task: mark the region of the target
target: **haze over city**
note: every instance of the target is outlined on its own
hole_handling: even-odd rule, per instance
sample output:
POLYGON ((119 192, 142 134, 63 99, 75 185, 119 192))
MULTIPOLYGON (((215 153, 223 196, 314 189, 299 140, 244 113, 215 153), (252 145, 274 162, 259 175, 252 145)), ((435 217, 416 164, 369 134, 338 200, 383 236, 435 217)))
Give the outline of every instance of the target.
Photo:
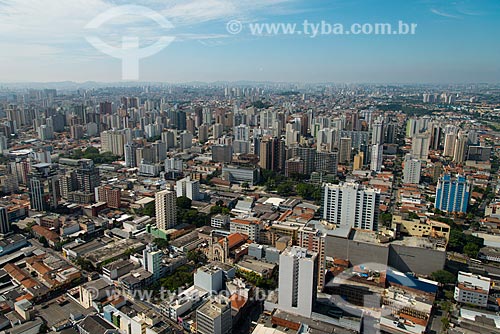
POLYGON ((491 0, 0 0, 0 334, 500 334, 500 46, 498 42, 500 1, 491 0))
POLYGON ((480 82, 497 83, 500 76, 498 32, 497 24, 500 13, 500 2, 493 0, 430 0, 386 1, 364 0, 343 1, 335 0, 263 0, 245 1, 227 0, 148 1, 71 0, 62 2, 57 0, 8 0, 0 2, 0 82, 18 82, 91 81, 114 82, 121 81, 121 61, 100 52, 87 42, 86 36, 95 35, 108 44, 119 46, 123 35, 139 36, 141 47, 152 44, 162 35, 175 36, 175 41, 156 55, 141 60, 139 81, 158 82, 181 83, 196 81, 208 82, 249 80, 254 81, 294 82, 415 83, 459 83, 480 82), (300 26, 305 20, 317 23, 325 22, 349 25, 356 23, 390 23, 396 25, 400 20, 418 25, 415 35, 320 35, 316 36, 273 34, 254 36, 249 31, 247 23, 294 23, 300 26), (165 29, 149 18, 133 15, 114 18, 94 31, 84 27, 98 15, 115 6, 132 4, 150 8, 171 22, 174 28, 165 29), (238 19, 244 26, 240 34, 232 34, 227 31, 226 22, 238 19))

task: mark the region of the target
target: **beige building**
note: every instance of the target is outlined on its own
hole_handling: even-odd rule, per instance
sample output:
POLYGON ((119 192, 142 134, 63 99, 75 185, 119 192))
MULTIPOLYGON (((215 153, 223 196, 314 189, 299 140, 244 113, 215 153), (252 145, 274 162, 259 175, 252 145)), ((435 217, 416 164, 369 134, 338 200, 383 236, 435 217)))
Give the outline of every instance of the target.
POLYGON ((395 215, 394 214, 392 222, 392 228, 397 230, 397 232, 411 236, 418 237, 423 237, 444 238, 448 243, 450 231, 450 226, 444 223, 427 219, 428 220, 412 219, 406 219, 401 216, 395 215))
POLYGON ((363 166, 364 157, 364 153, 362 152, 360 152, 354 156, 353 170, 362 170, 363 166))
POLYGON ((155 193, 156 219, 156 224, 158 229, 165 230, 172 228, 177 225, 177 219, 176 196, 175 192, 166 190, 155 193))

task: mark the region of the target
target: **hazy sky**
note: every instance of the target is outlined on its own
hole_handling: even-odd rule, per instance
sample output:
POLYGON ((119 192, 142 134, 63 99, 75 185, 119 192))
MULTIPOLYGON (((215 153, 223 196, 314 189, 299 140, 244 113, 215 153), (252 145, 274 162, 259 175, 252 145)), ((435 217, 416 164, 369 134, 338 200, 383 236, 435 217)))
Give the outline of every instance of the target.
POLYGON ((386 82, 397 83, 500 82, 500 1, 496 0, 228 0, 154 0, 137 1, 116 0, 0 0, 0 82, 55 81, 121 81, 121 61, 97 51, 85 38, 95 35, 111 46, 121 46, 122 36, 138 36, 143 47, 152 44, 162 36, 175 36, 175 41, 159 53, 140 62, 140 80, 170 82, 236 80, 323 82, 386 82), (311 22, 343 23, 348 29, 352 23, 390 23, 396 26, 399 20, 418 24, 416 35, 390 36, 358 35, 312 37, 304 35, 251 36, 248 23, 296 23, 300 30, 305 19, 311 22), (165 29, 149 18, 132 15, 117 17, 104 24, 97 30, 85 29, 86 25, 98 15, 114 7, 131 4, 145 6, 160 14, 173 25, 174 29, 165 29), (243 31, 236 35, 227 33, 226 22, 237 19, 243 23, 243 31))

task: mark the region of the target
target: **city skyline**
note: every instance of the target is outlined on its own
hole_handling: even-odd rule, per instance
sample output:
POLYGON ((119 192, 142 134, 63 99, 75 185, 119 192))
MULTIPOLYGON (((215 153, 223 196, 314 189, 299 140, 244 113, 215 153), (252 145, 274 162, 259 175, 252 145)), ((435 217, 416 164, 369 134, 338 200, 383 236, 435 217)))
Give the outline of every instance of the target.
POLYGON ((141 60, 139 82, 166 82, 171 83, 237 81, 323 83, 498 83, 500 65, 496 56, 500 50, 495 41, 495 24, 500 12, 500 4, 494 1, 453 1, 414 0, 403 3, 388 0, 383 4, 373 1, 315 1, 284 0, 262 1, 204 0, 162 2, 154 0, 142 1, 113 1, 101 0, 83 1, 75 0, 60 4, 37 1, 7 0, 0 4, 1 47, 0 60, 1 82, 8 83, 75 81, 121 82, 121 61, 103 54, 87 42, 86 37, 91 33, 84 27, 99 14, 115 6, 135 4, 149 8, 166 18, 175 27, 166 33, 151 20, 128 16, 103 24, 97 34, 104 42, 117 46, 123 35, 134 35, 140 38, 142 48, 151 44, 165 34, 175 37, 175 41, 156 55, 141 60), (254 23, 280 23, 301 25, 306 21, 316 24, 322 23, 351 25, 355 23, 364 24, 390 23, 396 25, 400 21, 417 24, 415 35, 306 36, 279 34, 262 36, 252 35, 248 25, 254 23), (241 33, 233 34, 228 31, 227 22, 237 19, 243 26, 241 33))

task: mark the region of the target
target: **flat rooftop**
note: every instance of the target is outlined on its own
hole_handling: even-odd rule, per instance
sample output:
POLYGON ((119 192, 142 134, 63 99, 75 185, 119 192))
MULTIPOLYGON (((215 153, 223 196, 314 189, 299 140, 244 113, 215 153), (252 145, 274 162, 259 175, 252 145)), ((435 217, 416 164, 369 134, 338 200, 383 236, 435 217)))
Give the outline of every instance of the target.
POLYGON ((199 308, 198 308, 197 312, 199 312, 207 316, 208 317, 213 319, 220 315, 224 309, 228 306, 229 300, 226 300, 223 298, 219 300, 219 298, 214 298, 209 300, 199 308))

